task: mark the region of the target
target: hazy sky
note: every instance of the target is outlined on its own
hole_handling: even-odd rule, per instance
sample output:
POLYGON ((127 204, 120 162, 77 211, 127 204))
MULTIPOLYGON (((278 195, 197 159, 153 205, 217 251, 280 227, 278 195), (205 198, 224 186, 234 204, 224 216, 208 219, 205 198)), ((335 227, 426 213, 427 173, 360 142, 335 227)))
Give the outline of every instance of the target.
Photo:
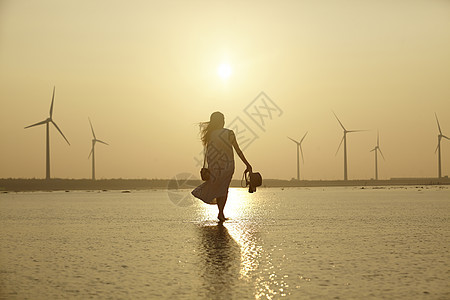
MULTIPOLYGON (((267 178, 289 179, 296 176, 296 146, 286 136, 299 139, 308 131, 303 144, 305 162, 301 166, 301 179, 343 179, 343 151, 335 155, 343 132, 333 115, 333 110, 348 129, 366 129, 370 131, 348 134, 349 179, 366 179, 374 177, 374 157, 370 150, 375 146, 377 128, 380 133, 380 146, 386 159, 379 161, 379 177, 437 177, 437 128, 434 113, 438 114, 443 133, 450 137, 450 0, 303 1, 180 1, 42 0, 38 1, 0 0, 0 178, 45 178, 45 126, 23 129, 28 125, 44 120, 48 117, 53 86, 56 86, 54 119, 71 143, 69 147, 55 128, 51 129, 51 148, 52 178, 89 178, 91 170, 89 155, 92 139, 88 118, 92 120, 97 137, 111 145, 96 144, 97 178, 170 178, 183 171, 198 174, 199 168, 194 159, 202 149, 196 123, 208 120, 212 111, 223 111, 229 124, 237 117, 258 136, 244 151, 251 164, 267 178), (266 117, 263 130, 245 112, 262 90, 278 107, 271 120, 266 117), (229 79, 220 78, 216 70, 224 63, 231 67, 229 79)), ((450 175, 450 141, 442 140, 443 175, 450 175)), ((239 178, 244 166, 238 161, 234 177, 239 178)))

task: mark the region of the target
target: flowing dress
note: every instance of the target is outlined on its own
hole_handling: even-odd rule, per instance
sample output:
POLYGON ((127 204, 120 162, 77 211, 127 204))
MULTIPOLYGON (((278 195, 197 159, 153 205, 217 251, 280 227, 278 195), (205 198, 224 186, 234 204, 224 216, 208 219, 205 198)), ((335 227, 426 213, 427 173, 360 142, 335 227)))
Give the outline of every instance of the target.
POLYGON ((235 167, 233 153, 232 142, 235 138, 233 131, 228 129, 223 128, 215 130, 210 133, 210 140, 207 145, 206 150, 206 159, 208 168, 210 172, 210 179, 206 181, 192 191, 192 195, 208 204, 217 204, 216 198, 227 196, 229 187, 234 171, 235 167))

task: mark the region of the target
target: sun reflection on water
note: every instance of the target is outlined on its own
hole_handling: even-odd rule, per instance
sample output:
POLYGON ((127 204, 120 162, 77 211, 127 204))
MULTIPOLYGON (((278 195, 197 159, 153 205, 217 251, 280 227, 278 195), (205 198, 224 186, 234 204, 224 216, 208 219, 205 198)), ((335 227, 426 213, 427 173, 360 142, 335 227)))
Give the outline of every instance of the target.
MULTIPOLYGON (((285 280, 287 278, 281 274, 281 264, 285 261, 284 254, 280 261, 279 253, 283 250, 276 245, 266 246, 261 232, 262 228, 261 224, 264 220, 255 214, 256 210, 254 206, 261 205, 259 196, 255 194, 249 194, 245 189, 230 189, 227 203, 225 209, 225 214, 228 219, 223 225, 227 230, 231 238, 236 242, 240 249, 240 259, 239 278, 249 283, 254 286, 254 295, 255 299, 272 299, 275 297, 283 297, 289 295, 289 286, 285 280)), ((217 207, 212 205, 204 206, 203 217, 212 220, 217 219, 217 207)))
MULTIPOLYGON (((228 220, 226 223, 240 221, 246 219, 253 219, 254 216, 252 215, 250 210, 253 199, 249 197, 249 193, 242 189, 230 188, 229 190, 227 202, 225 206, 224 213, 228 220)), ((213 220, 217 220, 218 210, 217 205, 203 204, 201 207, 201 214, 202 221, 213 220)))

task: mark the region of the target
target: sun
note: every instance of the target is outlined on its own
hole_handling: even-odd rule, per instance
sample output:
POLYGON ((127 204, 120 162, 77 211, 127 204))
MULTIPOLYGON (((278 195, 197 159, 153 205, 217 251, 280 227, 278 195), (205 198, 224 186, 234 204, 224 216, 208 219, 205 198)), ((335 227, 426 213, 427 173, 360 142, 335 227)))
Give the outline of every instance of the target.
POLYGON ((232 71, 231 66, 227 63, 223 63, 217 68, 217 72, 220 78, 224 79, 228 79, 231 75, 232 71))

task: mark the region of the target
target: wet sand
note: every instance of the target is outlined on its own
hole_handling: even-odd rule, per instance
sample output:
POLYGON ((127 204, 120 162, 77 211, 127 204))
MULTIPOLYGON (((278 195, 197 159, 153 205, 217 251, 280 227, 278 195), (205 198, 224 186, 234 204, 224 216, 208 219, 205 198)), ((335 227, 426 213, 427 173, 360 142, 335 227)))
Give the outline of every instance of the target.
MULTIPOLYGON (((215 220, 217 209, 197 201, 185 208, 174 204, 167 191, 97 192, 8 193, 0 195, 0 299, 118 298, 123 299, 251 299, 255 298, 350 299, 449 299, 450 295, 448 280, 450 276, 450 189, 441 187, 423 188, 310 188, 260 189, 254 194, 247 193, 245 189, 232 189, 225 212, 231 219, 220 226, 215 220)), ((180 190, 178 195, 189 195, 189 190, 180 190)))

